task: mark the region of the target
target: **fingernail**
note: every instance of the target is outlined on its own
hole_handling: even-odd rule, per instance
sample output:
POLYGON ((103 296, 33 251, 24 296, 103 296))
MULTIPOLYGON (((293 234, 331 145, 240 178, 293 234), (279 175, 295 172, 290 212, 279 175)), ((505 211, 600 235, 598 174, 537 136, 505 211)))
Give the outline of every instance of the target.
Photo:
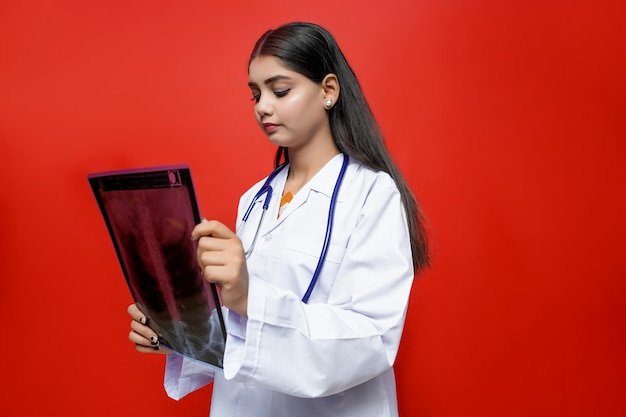
POLYGON ((159 343, 158 337, 156 335, 152 335, 151 337, 150 335, 150 341, 152 345, 158 345, 159 343))
POLYGON ((160 350, 160 347, 159 346, 155 346, 154 345, 153 350, 156 351, 160 350))
POLYGON ((141 324, 145 324, 145 318, 143 317, 139 317, 138 320, 141 324))

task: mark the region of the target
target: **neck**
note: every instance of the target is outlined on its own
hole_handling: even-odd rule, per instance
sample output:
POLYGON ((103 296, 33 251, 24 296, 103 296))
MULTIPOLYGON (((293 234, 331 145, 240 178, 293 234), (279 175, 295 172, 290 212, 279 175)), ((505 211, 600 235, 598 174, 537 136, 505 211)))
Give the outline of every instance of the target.
POLYGON ((332 146, 325 149, 321 149, 316 152, 311 152, 308 150, 305 152, 299 152, 293 149, 289 149, 289 164, 290 162, 288 178, 294 182, 302 185, 309 181, 315 174, 335 156, 340 152, 334 144, 332 146))

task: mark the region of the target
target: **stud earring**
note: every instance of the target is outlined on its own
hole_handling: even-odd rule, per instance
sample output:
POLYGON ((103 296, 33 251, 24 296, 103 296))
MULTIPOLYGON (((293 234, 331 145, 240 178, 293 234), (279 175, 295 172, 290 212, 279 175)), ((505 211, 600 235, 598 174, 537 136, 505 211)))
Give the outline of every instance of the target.
POLYGON ((325 104, 326 108, 330 109, 332 105, 332 101, 331 99, 327 99, 325 102, 325 104))

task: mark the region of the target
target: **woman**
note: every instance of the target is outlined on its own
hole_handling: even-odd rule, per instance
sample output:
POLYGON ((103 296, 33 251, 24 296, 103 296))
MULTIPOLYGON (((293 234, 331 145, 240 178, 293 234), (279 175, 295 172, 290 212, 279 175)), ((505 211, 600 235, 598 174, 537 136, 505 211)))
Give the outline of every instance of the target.
MULTIPOLYGON (((398 416, 393 366, 402 332, 410 290, 415 273, 428 264, 426 236, 415 200, 387 151, 377 125, 356 78, 333 37, 325 29, 310 23, 290 23, 265 33, 255 44, 249 63, 249 81, 256 119, 270 141, 278 146, 276 164, 287 163, 271 177, 269 193, 258 195, 266 180, 257 183, 241 197, 236 234, 218 221, 202 221, 191 234, 198 243, 198 260, 206 279, 219 285, 228 333, 222 373, 174 353, 167 355, 165 384, 168 395, 177 399, 213 381, 212 416, 398 416), (265 215, 260 205, 272 195, 265 215)), ((155 335, 145 324, 145 316, 132 304, 128 310, 133 319, 129 338, 141 352, 154 352, 155 335)))

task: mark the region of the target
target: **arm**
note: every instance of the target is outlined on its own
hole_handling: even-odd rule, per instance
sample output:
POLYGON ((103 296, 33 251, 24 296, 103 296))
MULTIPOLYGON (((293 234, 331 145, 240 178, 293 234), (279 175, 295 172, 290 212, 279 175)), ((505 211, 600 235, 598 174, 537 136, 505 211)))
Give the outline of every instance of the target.
MULTIPOLYGON (((242 252, 241 243, 235 235, 224 225, 216 221, 204 221, 195 227, 192 233, 192 239, 198 240, 198 260, 203 270, 206 279, 219 285, 221 298, 226 306, 234 307, 228 296, 229 289, 233 290, 233 298, 243 310, 239 310, 241 314, 245 314, 247 295, 247 273, 239 273, 245 270, 245 257, 242 252), (243 278, 242 283, 234 279, 238 277, 243 278), (204 257, 208 258, 205 262, 201 261, 204 257), (244 297, 242 302, 239 297, 244 297)), ((167 394, 173 399, 178 400, 213 381, 215 369, 172 352, 167 358, 165 370, 164 384, 167 394)), ((228 310, 224 308, 224 315, 228 316, 228 310)))
POLYGON ((269 389, 300 397, 319 397, 343 391, 377 376, 393 365, 401 336, 413 275, 412 261, 407 226, 400 196, 394 186, 378 188, 369 194, 358 215, 358 221, 349 239, 345 253, 326 303, 308 304, 301 303, 300 296, 259 279, 249 280, 247 317, 230 313, 228 324, 229 330, 224 369, 226 378, 261 385, 269 389))

